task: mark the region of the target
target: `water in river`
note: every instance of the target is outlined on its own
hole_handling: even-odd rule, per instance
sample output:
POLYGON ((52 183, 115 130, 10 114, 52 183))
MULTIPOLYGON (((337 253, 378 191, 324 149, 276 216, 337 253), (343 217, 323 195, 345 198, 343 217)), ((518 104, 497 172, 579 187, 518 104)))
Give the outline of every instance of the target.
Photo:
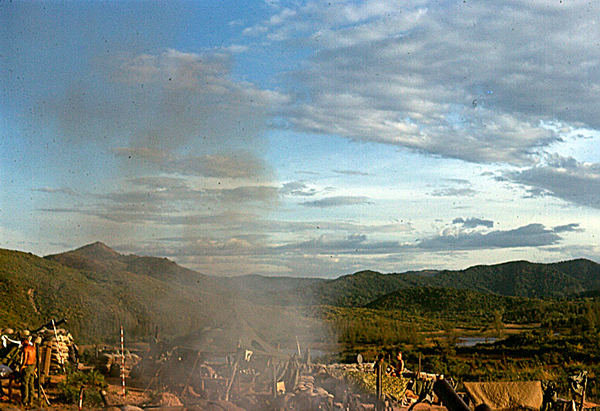
POLYGON ((458 341, 457 346, 469 347, 474 346, 481 343, 492 343, 494 342, 498 339, 494 337, 459 337, 458 341))

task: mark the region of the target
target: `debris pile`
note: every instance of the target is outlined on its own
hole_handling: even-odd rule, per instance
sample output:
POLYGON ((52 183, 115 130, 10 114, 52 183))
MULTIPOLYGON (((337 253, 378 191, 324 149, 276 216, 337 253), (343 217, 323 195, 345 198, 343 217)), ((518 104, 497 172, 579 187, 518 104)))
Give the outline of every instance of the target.
POLYGON ((124 362, 123 359, 123 354, 120 350, 110 349, 100 353, 95 360, 95 366, 100 372, 108 376, 117 377, 121 375, 121 369, 124 364, 124 372, 126 377, 129 377, 132 369, 136 365, 141 361, 141 357, 136 354, 132 353, 127 349, 124 350, 124 362))
POLYGON ((73 337, 69 331, 62 328, 55 328, 53 325, 64 322, 64 319, 59 322, 52 321, 33 331, 23 330, 17 332, 10 328, 6 328, 0 331, 0 363, 9 367, 13 370, 15 370, 19 360, 20 350, 23 341, 28 340, 38 348, 41 374, 46 375, 64 372, 66 363, 72 363, 74 364, 78 362, 78 349, 73 337))
POLYGON ((311 375, 302 375, 299 380, 298 386, 294 393, 296 397, 296 402, 298 403, 299 409, 321 409, 325 408, 332 409, 335 397, 335 396, 322 387, 315 384, 315 376, 311 375))

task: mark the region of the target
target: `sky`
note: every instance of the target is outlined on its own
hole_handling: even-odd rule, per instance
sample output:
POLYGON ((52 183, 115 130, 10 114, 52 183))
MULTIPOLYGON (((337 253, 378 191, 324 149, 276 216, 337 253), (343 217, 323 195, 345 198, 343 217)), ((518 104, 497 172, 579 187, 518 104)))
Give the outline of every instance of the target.
POLYGON ((365 269, 386 272, 432 269, 457 269, 516 260, 552 262, 584 257, 600 262, 600 115, 600 2, 572 0, 424 0, 402 1, 371 0, 51 1, 0 0, 0 248, 20 250, 41 256, 71 250, 99 240, 120 253, 164 257, 205 274, 223 276, 251 274, 333 278, 365 269))

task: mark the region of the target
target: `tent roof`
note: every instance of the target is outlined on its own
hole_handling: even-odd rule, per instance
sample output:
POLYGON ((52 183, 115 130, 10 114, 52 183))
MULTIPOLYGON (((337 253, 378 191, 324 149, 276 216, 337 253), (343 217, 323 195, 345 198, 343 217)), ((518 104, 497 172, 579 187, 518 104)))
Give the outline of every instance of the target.
POLYGON ((475 404, 476 406, 484 403, 494 410, 508 410, 520 408, 533 409, 537 410, 541 408, 543 400, 543 393, 540 381, 528 381, 524 382, 464 382, 465 389, 475 404))
POLYGON ((263 340, 258 335, 245 319, 235 312, 232 312, 223 322, 217 326, 200 328, 189 334, 174 341, 174 345, 208 353, 229 355, 236 352, 240 349, 253 351, 257 355, 280 357, 286 357, 286 355, 263 340))

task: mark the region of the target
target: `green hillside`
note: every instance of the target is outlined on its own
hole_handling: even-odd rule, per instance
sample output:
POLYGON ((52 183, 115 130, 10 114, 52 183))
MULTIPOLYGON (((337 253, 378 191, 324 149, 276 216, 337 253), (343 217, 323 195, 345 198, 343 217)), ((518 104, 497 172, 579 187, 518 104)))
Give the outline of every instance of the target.
POLYGON ((34 328, 53 318, 68 318, 68 326, 77 337, 86 341, 98 341, 117 338, 119 325, 123 325, 128 335, 135 338, 150 338, 157 326, 163 335, 174 336, 188 333, 199 327, 218 324, 235 308, 246 316, 248 321, 266 340, 279 342, 294 341, 297 334, 306 339, 327 338, 329 326, 342 320, 343 330, 355 329, 352 317, 359 308, 389 319, 391 326, 401 319, 404 324, 397 334, 413 333, 426 317, 439 325, 439 320, 481 324, 489 323, 491 316, 500 311, 504 322, 541 322, 561 326, 570 326, 579 322, 583 311, 592 319, 599 307, 595 301, 585 301, 579 297, 596 296, 600 280, 600 265, 588 260, 576 260, 551 264, 537 264, 521 261, 488 266, 478 266, 458 271, 431 271, 384 274, 373 271, 363 271, 332 280, 300 278, 250 276, 223 278, 212 277, 181 267, 168 259, 121 254, 98 242, 78 249, 42 258, 18 251, 0 250, 0 309, 1 327, 34 328), (313 314, 319 310, 332 313, 324 326, 313 314), (556 300, 571 295, 580 299, 567 302, 556 300))
POLYGON ((515 298, 486 294, 469 290, 461 290, 444 288, 426 287, 416 287, 393 292, 366 305, 366 308, 385 310, 401 310, 414 311, 421 314, 436 315, 444 311, 456 313, 473 314, 480 314, 486 312, 490 312, 506 305, 508 300, 515 298))
POLYGON ((380 297, 397 290, 411 287, 437 284, 435 277, 423 276, 418 273, 384 274, 373 271, 362 271, 354 274, 343 276, 336 279, 316 283, 308 287, 296 290, 299 296, 296 300, 318 304, 348 307, 361 307, 380 297))
POLYGON ((582 283, 587 284, 587 290, 600 290, 600 265, 592 261, 584 259, 575 259, 577 260, 572 260, 549 264, 549 266, 567 274, 572 277, 579 279, 582 283))
MULTIPOLYGON (((27 253, 0 249, 0 328, 36 328, 51 319, 68 318, 68 327, 79 341, 91 342, 114 341, 118 339, 120 325, 123 325, 127 338, 138 339, 151 338, 157 326, 162 336, 169 338, 189 333, 201 327, 220 325, 235 310, 243 315, 262 337, 270 341, 284 342, 298 335, 305 339, 323 335, 321 325, 297 310, 257 305, 240 297, 234 288, 214 277, 209 277, 179 266, 168 259, 120 254, 101 243, 95 243, 72 251, 43 258, 27 253)), ((293 283, 296 287, 300 283, 294 279, 293 283)))
POLYGON ((4 303, 0 306, 0 316, 3 320, 2 326, 35 328, 53 318, 68 318, 68 326, 77 337, 87 340, 99 340, 116 336, 119 326, 123 325, 129 335, 139 337, 151 335, 155 327, 167 333, 183 333, 209 321, 218 312, 228 308, 228 297, 212 289, 203 289, 158 280, 152 276, 123 270, 119 265, 91 259, 79 259, 76 264, 80 269, 60 264, 54 260, 74 262, 73 256, 63 259, 58 257, 47 259, 16 251, 0 250, 0 297, 4 303))
MULTIPOLYGON (((487 266, 483 265, 471 267, 467 269, 458 271, 442 271, 436 277, 444 287, 462 288, 510 296, 531 297, 561 297, 591 289, 597 287, 597 281, 592 278, 587 278, 575 275, 580 267, 587 266, 588 260, 575 260, 568 270, 562 265, 532 263, 525 261, 517 261, 487 266)), ((588 262, 597 266, 599 264, 588 262)))
POLYGON ((558 305, 558 302, 520 297, 513 297, 489 294, 469 290, 429 287, 416 287, 393 292, 368 304, 365 308, 387 311, 395 310, 404 312, 412 316, 443 320, 457 323, 483 325, 488 324, 493 321, 495 313, 500 313, 504 321, 515 323, 533 323, 543 321, 542 317, 549 307, 558 305))
POLYGON ((161 281, 179 283, 194 286, 200 285, 212 289, 218 288, 217 284, 207 276, 180 266, 166 258, 148 257, 142 257, 134 255, 122 255, 101 242, 97 242, 68 252, 47 256, 43 258, 77 269, 86 270, 98 274, 97 278, 100 279, 116 272, 125 272, 149 276, 161 281))
MULTIPOLYGON (((518 261, 494 265, 483 265, 455 271, 447 270, 422 275, 418 272, 383 274, 372 271, 364 271, 311 285, 294 291, 300 301, 310 301, 315 304, 321 304, 345 307, 359 307, 364 306, 377 299, 395 291, 416 287, 431 287, 472 290, 482 293, 518 297, 543 298, 559 298, 594 290, 600 289, 600 265, 588 260, 580 259, 571 261, 551 264, 543 264, 518 261)), ((293 300, 290 296, 288 291, 288 300, 293 300)))

